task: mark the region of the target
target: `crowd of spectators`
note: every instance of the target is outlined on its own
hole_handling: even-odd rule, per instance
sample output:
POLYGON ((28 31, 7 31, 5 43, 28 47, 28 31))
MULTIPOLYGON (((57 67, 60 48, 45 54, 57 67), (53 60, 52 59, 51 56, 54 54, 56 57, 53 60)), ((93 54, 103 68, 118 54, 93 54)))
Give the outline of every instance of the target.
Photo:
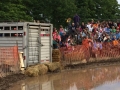
POLYGON ((95 49, 99 48, 103 48, 102 47, 101 43, 108 42, 113 42, 113 45, 119 45, 120 37, 120 24, 119 22, 105 21, 99 22, 101 21, 94 22, 96 21, 92 20, 91 21, 86 23, 82 22, 81 24, 77 23, 76 24, 74 23, 71 24, 68 29, 68 33, 67 31, 66 33, 62 25, 59 26, 61 27, 57 30, 58 29, 54 28, 53 32, 52 36, 53 34, 53 45, 54 49, 62 47, 68 47, 72 45, 79 44, 85 44, 89 42, 90 42, 94 43, 92 44, 95 49), (87 38, 87 42, 86 40, 87 38), (84 41, 86 42, 83 42, 84 41))

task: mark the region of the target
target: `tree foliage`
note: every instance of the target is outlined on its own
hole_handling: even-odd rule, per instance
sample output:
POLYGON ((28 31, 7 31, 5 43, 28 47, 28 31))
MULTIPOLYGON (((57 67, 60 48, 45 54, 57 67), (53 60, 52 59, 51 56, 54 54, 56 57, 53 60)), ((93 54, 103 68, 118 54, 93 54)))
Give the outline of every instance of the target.
POLYGON ((81 17, 81 21, 86 21, 92 19, 101 19, 99 20, 106 19, 119 19, 120 15, 120 8, 118 3, 117 0, 0 0, 0 20, 20 20, 28 20, 26 21, 37 20, 44 21, 53 23, 54 25, 58 27, 60 24, 65 25, 66 25, 66 19, 69 18, 73 18, 73 17, 77 12, 80 17, 81 17))
POLYGON ((64 24, 66 23, 66 19, 73 16, 75 13, 77 8, 75 4, 75 1, 73 0, 43 0, 45 1, 41 0, 33 0, 35 1, 31 0, 25 0, 25 3, 28 8, 30 12, 32 17, 35 19, 40 20, 44 20, 44 21, 48 20, 56 26, 60 24, 64 24), (41 14, 43 14, 43 17, 41 17, 41 14))
POLYGON ((109 19, 115 19, 119 18, 120 14, 119 4, 118 4, 117 0, 76 0, 77 3, 76 4, 78 9, 78 13, 79 13, 82 19, 82 20, 95 19, 106 19, 104 20, 109 19))
POLYGON ((26 20, 31 20, 32 18, 28 15, 26 15, 26 11, 27 7, 23 5, 21 4, 23 4, 22 1, 23 0, 1 0, 0 3, 0 21, 7 21, 5 20, 9 21, 13 21, 26 20))

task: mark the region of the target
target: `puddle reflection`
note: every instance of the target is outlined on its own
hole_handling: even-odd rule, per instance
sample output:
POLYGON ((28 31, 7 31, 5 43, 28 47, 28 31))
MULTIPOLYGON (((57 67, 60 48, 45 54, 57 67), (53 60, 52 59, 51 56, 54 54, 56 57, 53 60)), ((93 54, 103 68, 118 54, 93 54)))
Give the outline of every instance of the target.
POLYGON ((66 71, 61 73, 54 74, 41 76, 40 77, 30 78, 26 79, 25 81, 19 82, 19 84, 14 85, 14 87, 8 90, 120 90, 120 66, 110 66, 108 67, 95 68, 91 69, 77 70, 66 71))

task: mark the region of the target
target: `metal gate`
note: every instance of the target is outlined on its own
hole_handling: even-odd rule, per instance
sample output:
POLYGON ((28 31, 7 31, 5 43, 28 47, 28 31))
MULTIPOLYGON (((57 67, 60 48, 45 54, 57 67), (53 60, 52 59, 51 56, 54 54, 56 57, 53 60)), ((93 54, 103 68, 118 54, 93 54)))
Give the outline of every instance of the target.
POLYGON ((24 48, 25 66, 26 67, 30 65, 35 65, 33 64, 48 62, 52 61, 52 28, 53 28, 52 24, 48 24, 34 23, 27 23, 27 28, 25 30, 24 35, 25 33, 24 40, 24 48))
POLYGON ((52 34, 51 29, 52 31, 52 26, 50 25, 41 24, 40 29, 41 29, 40 32, 40 53, 41 57, 40 55, 41 63, 52 61, 52 34))

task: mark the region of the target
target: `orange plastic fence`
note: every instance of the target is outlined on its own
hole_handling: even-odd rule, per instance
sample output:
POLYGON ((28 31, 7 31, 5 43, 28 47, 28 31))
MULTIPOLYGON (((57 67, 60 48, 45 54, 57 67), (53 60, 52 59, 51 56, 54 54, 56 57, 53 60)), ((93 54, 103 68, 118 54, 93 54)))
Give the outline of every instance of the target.
POLYGON ((103 43, 103 45, 101 46, 103 46, 102 50, 99 50, 95 52, 94 53, 92 48, 87 49, 84 45, 80 45, 74 46, 74 49, 72 46, 67 49, 68 48, 64 47, 60 48, 60 51, 62 55, 62 61, 63 59, 66 63, 67 64, 71 64, 73 62, 80 62, 85 59, 88 61, 91 57, 93 57, 96 52, 97 56, 98 57, 102 57, 100 58, 105 57, 119 57, 120 55, 120 46, 119 45, 117 46, 113 46, 113 44, 111 43, 103 43))
POLYGON ((119 57, 120 55, 120 45, 116 46, 115 46, 111 43, 103 43, 103 49, 101 51, 101 57, 119 57))
POLYGON ((11 47, 0 47, 0 62, 8 65, 16 65, 19 59, 18 56, 18 46, 15 46, 11 47))
POLYGON ((0 77, 4 77, 11 74, 15 74, 15 73, 19 72, 20 68, 19 70, 19 61, 18 50, 18 46, 14 46, 12 47, 0 47, 0 77))
POLYGON ((78 46, 70 47, 67 49, 64 47, 60 48, 60 49, 62 56, 62 60, 64 60, 66 64, 70 64, 74 62, 75 63, 77 63, 82 62, 80 61, 84 59, 89 60, 90 56, 90 50, 85 47, 82 45, 76 45, 78 46))

